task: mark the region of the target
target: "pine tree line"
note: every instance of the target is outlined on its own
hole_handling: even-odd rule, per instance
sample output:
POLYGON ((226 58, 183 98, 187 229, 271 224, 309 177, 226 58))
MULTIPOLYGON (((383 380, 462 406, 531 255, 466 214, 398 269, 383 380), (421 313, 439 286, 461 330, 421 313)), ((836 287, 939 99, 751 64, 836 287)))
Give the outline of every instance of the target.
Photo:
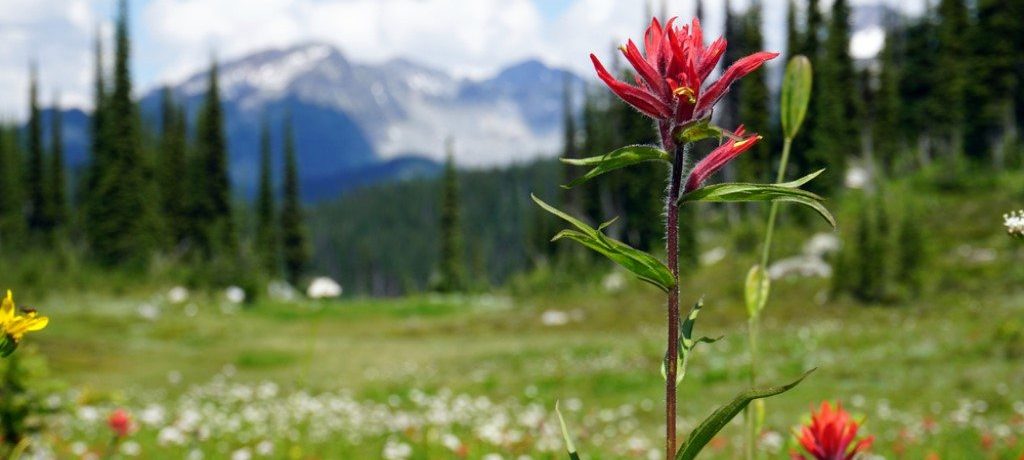
MULTIPOLYGON (((19 251, 27 243, 38 246, 66 240, 81 249, 82 254, 102 267, 143 267, 159 253, 189 264, 208 264, 217 260, 234 261, 241 255, 239 230, 229 174, 229 156, 216 62, 211 65, 205 97, 191 127, 185 105, 166 87, 162 92, 159 126, 152 132, 142 122, 137 101, 132 96, 127 1, 121 0, 115 29, 113 68, 109 74, 104 67, 104 45, 98 34, 95 41, 94 112, 89 125, 91 138, 89 162, 75 190, 69 194, 68 173, 63 154, 63 126, 59 101, 55 98, 46 132, 39 100, 37 69, 32 65, 29 93, 29 117, 23 136, 16 126, 0 126, 0 251, 19 251)), ((265 122, 262 142, 261 183, 254 246, 259 254, 262 271, 269 276, 282 275, 297 284, 307 267, 309 256, 300 200, 297 152, 291 121, 284 121, 282 199, 279 211, 276 207, 277 190, 273 181, 269 126, 265 122)))

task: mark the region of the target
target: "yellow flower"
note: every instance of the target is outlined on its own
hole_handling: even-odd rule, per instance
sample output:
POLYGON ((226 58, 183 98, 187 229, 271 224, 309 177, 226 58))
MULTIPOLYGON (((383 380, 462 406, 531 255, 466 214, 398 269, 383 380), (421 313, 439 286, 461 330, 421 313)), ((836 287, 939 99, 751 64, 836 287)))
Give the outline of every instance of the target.
POLYGON ((27 332, 37 331, 46 327, 48 323, 48 317, 38 316, 36 312, 31 310, 27 311, 23 314, 17 313, 13 298, 12 293, 9 289, 0 306, 0 330, 4 334, 0 339, 0 356, 5 357, 11 354, 17 347, 20 341, 27 332))

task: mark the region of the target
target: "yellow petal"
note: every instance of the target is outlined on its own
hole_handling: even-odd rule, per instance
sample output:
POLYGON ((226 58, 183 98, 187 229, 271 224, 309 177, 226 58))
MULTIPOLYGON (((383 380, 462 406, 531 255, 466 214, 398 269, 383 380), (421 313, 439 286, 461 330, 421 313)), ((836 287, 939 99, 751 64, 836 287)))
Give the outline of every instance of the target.
POLYGON ((13 300, 12 293, 9 289, 6 296, 3 300, 0 306, 0 325, 6 324, 12 320, 14 316, 15 310, 15 306, 13 300))
POLYGON ((48 324, 48 317, 41 317, 29 318, 26 322, 25 331, 36 331, 44 329, 48 324))

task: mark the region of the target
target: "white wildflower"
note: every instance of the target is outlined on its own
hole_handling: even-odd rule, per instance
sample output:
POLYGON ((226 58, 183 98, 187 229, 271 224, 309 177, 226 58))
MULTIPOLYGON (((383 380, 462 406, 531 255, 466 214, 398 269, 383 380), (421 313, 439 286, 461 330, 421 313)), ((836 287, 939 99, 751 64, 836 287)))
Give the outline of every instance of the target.
POLYGON ((541 314, 541 323, 546 326, 561 326, 566 324, 569 322, 570 318, 566 312, 558 310, 547 310, 541 314))
POLYGON ((412 453, 412 447, 408 444, 391 439, 389 439, 385 445, 382 452, 382 457, 386 460, 404 460, 409 458, 412 453))
POLYGON ((231 286, 226 289, 224 294, 226 299, 230 302, 234 304, 239 304, 245 301, 246 297, 244 290, 240 287, 236 286, 231 286))
POLYGON ((310 284, 307 289, 307 296, 313 299, 334 298, 341 296, 343 290, 340 284, 328 277, 316 277, 310 284))
POLYGON ((176 286, 168 291, 167 296, 168 301, 173 304, 179 304, 183 303, 188 300, 189 296, 189 292, 187 288, 180 286, 176 286))
POLYGON ((1012 236, 1019 238, 1024 238, 1024 210, 1020 210, 1004 214, 1004 224, 1008 233, 1012 236))

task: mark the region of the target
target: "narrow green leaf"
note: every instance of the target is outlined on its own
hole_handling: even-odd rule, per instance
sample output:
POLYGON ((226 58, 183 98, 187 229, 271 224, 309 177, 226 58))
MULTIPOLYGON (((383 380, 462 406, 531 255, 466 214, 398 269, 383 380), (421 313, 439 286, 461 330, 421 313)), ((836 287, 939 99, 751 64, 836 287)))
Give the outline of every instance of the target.
POLYGON ((798 55, 790 60, 785 71, 781 93, 781 106, 780 113, 784 136, 790 139, 795 138, 806 115, 812 91, 813 77, 811 62, 806 56, 798 55))
MULTIPOLYGON (((675 278, 666 266, 656 258, 647 253, 633 248, 621 242, 606 236, 599 229, 595 229, 583 222, 547 204, 532 194, 532 199, 545 210, 559 217, 573 225, 578 230, 566 229, 555 235, 552 241, 567 239, 575 241, 605 256, 630 271, 639 278, 656 286, 667 292, 675 285, 675 278)), ((608 221, 599 228, 603 229, 612 222, 608 221)))
POLYGON ((718 138, 729 133, 724 130, 716 126, 710 124, 710 118, 696 121, 686 125, 676 128, 674 136, 676 142, 680 145, 691 143, 710 138, 718 138))
POLYGON ((822 170, 795 181, 775 184, 729 183, 715 184, 699 188, 680 197, 679 203, 700 201, 711 202, 790 202, 799 204, 812 208, 828 222, 834 228, 836 224, 834 217, 823 205, 823 198, 811 192, 798 188, 820 174, 822 170))
POLYGON ((752 266, 748 273, 745 285, 745 303, 750 317, 756 317, 763 309, 769 296, 770 280, 762 266, 760 264, 752 266))
POLYGON ((811 369, 803 374, 800 378, 790 383, 781 386, 762 388, 749 389, 736 396, 730 403, 720 407, 692 431, 677 453, 676 460, 693 460, 719 431, 723 428, 752 401, 780 394, 790 390, 804 380, 815 369, 811 369))
POLYGON ((575 446, 570 436, 565 422, 559 408, 559 402, 556 400, 555 410, 558 417, 563 437, 566 444, 566 447, 570 460, 578 460, 580 459, 575 446))
POLYGON ((648 161, 659 161, 670 162, 670 157, 666 152, 653 146, 639 145, 634 145, 618 149, 605 155, 579 159, 561 159, 563 163, 579 166, 592 166, 591 170, 563 187, 568 189, 577 186, 605 173, 648 161))

